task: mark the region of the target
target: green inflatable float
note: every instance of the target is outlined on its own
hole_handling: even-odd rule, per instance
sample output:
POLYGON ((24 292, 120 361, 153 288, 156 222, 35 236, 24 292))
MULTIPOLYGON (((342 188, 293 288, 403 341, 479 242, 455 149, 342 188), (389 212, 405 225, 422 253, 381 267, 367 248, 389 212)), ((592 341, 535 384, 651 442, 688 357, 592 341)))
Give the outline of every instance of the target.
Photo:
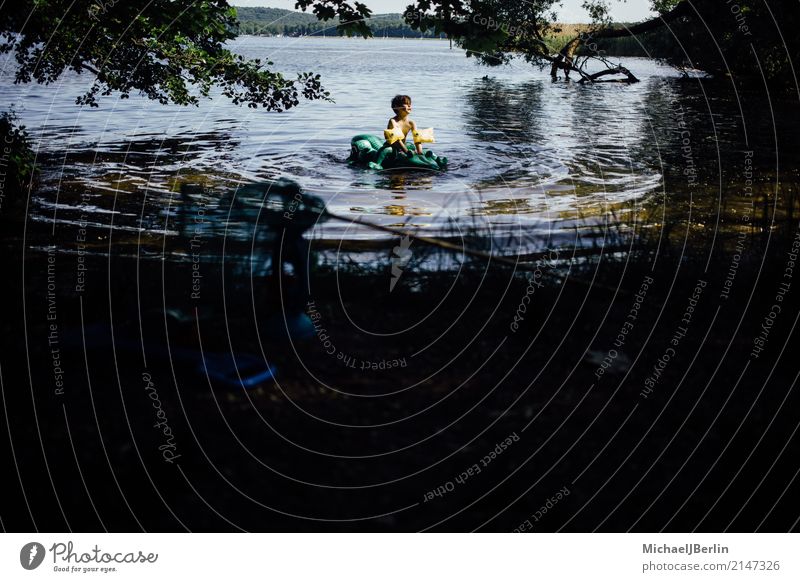
POLYGON ((414 152, 413 146, 409 146, 409 155, 395 149, 390 146, 385 146, 385 142, 376 136, 367 134, 360 134, 353 137, 351 141, 351 151, 348 164, 379 170, 400 170, 419 169, 439 171, 446 169, 447 163, 447 158, 438 156, 428 150, 421 155, 414 152))

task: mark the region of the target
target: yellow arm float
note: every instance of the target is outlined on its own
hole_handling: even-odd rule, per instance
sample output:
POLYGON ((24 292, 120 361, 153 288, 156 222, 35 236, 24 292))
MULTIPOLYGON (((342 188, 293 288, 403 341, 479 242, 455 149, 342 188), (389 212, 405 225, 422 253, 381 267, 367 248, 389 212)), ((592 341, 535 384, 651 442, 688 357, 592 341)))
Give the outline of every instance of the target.
POLYGON ((405 136, 402 131, 398 126, 393 128, 384 130, 384 135, 389 144, 392 144, 398 141, 405 141, 405 136))
POLYGON ((426 129, 422 129, 414 130, 413 135, 415 144, 426 143, 435 143, 434 132, 433 128, 428 128, 426 129))

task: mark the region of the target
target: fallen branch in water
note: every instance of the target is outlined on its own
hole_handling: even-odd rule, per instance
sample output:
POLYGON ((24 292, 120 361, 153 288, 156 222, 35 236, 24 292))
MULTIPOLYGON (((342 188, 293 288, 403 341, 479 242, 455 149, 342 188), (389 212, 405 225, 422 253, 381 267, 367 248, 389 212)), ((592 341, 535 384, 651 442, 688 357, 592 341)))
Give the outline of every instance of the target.
MULTIPOLYGON (((566 79, 571 71, 576 71, 581 77, 580 82, 612 82, 635 83, 639 81, 629 70, 621 65, 615 66, 610 66, 605 70, 598 73, 589 74, 584 71, 583 67, 576 64, 576 55, 579 49, 594 40, 601 39, 622 38, 645 33, 661 27, 690 13, 690 4, 685 0, 677 4, 671 11, 652 19, 630 27, 618 28, 607 28, 595 31, 583 32, 576 37, 567 42, 555 57, 542 57, 551 62, 551 76, 555 81, 559 70, 564 71, 566 79), (596 81, 600 78, 612 74, 624 74, 626 78, 620 79, 596 81)), ((591 56, 598 59, 607 63, 604 58, 596 54, 591 56)))
POLYGON ((613 82, 634 83, 639 82, 639 79, 626 68, 620 65, 615 67, 611 68, 589 75, 585 78, 583 78, 578 82, 583 83, 587 81, 594 82, 613 82), (598 81, 599 78, 611 74, 622 74, 626 75, 627 79, 613 79, 598 81))

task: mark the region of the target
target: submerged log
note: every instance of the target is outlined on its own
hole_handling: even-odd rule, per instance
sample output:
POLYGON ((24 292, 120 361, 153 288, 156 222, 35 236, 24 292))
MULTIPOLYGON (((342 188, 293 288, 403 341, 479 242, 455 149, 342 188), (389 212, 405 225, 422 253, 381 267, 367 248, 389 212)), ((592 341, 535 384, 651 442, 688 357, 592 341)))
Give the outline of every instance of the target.
POLYGON ((620 65, 616 67, 606 69, 602 71, 589 75, 585 78, 582 78, 580 82, 583 83, 587 80, 591 82, 612 82, 635 83, 641 81, 626 68, 620 65), (622 74, 626 75, 626 79, 604 79, 601 81, 597 81, 602 77, 612 74, 622 74))

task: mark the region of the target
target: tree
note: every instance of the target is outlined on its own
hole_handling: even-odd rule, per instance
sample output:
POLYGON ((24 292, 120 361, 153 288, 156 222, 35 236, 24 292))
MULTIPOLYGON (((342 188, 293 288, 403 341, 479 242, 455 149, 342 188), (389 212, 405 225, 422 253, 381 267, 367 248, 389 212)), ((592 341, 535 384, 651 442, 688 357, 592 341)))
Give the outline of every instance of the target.
MULTIPOLYGON (((406 20, 415 27, 425 30, 431 29, 445 34, 468 52, 466 56, 475 58, 487 65, 496 65, 508 62, 513 55, 520 54, 530 62, 538 64, 553 63, 564 72, 577 71, 584 78, 590 78, 574 61, 574 53, 583 42, 584 34, 567 43, 560 53, 553 54, 546 40, 547 36, 560 31, 555 24, 556 16, 554 9, 560 2, 556 0, 534 0, 522 2, 515 0, 417 0, 415 4, 409 5, 405 13, 406 20)), ((593 20, 595 29, 605 28, 608 23, 608 9, 603 0, 586 0, 583 4, 593 20)))
POLYGON ((778 0, 684 0, 678 3, 660 0, 666 10, 673 4, 672 12, 684 8, 680 18, 670 25, 670 33, 674 39, 673 48, 667 60, 677 66, 688 66, 704 70, 718 77, 728 76, 760 86, 766 81, 773 85, 797 86, 796 64, 800 62, 800 37, 795 33, 800 25, 800 1, 785 2, 778 0))
POLYGON ((0 116, 0 138, 3 144, 2 156, 0 156, 0 209, 2 209, 6 202, 10 205, 14 203, 31 184, 34 178, 34 155, 31 148, 28 134, 24 126, 20 126, 14 112, 2 112, 0 116))
POLYGON ((418 0, 407 8, 405 18, 412 26, 444 33, 485 64, 494 65, 506 62, 517 53, 536 65, 550 64, 552 77, 575 71, 582 82, 596 82, 610 75, 622 75, 617 80, 636 82, 636 78, 627 68, 609 62, 594 46, 599 40, 634 36, 665 27, 674 37, 671 64, 703 69, 715 75, 731 74, 743 78, 765 77, 772 82, 797 82, 793 64, 800 61, 799 37, 794 32, 800 24, 800 3, 763 0, 651 0, 651 7, 659 16, 630 27, 611 26, 606 0, 585 0, 583 4, 590 14, 592 24, 554 53, 544 40, 549 32, 558 32, 553 11, 556 0, 418 0), (588 74, 585 66, 588 59, 598 60, 607 66, 595 74, 588 74))
MULTIPOLYGON (((116 92, 124 99, 135 91, 161 103, 196 104, 216 86, 235 103, 280 112, 298 105, 300 100, 330 100, 330 94, 322 87, 320 75, 307 72, 290 79, 270 69, 273 62, 247 59, 226 49, 224 43, 236 37, 238 26, 235 10, 224 0, 194 0, 190 2, 162 0, 7 0, 0 2, 0 54, 12 53, 16 61, 15 83, 52 83, 67 71, 93 76, 90 88, 77 99, 77 103, 98 107, 98 97, 116 92)), ((32 153, 25 133, 11 113, 0 114, 0 129, 6 138, 12 194, 17 195, 33 180, 32 153)), ((364 20, 370 12, 357 2, 355 8, 340 0, 301 0, 297 6, 311 7, 319 18, 327 19, 339 16, 339 34, 370 34, 364 20)))
MULTIPOLYGON (((17 64, 15 83, 52 83, 68 69, 80 74, 89 73, 94 77, 90 90, 78 98, 78 103, 97 107, 98 95, 108 95, 116 91, 125 99, 135 90, 161 103, 196 104, 216 86, 235 103, 281 111, 297 105, 301 99, 331 99, 320 83, 320 75, 306 72, 291 79, 269 69, 273 63, 246 59, 227 50, 223 43, 235 37, 237 25, 234 9, 224 0, 199 0, 191 2, 177 2, 169 0, 18 0, 3 2, 0 8, 0 53, 14 53, 17 64)), ((370 34, 362 18, 370 12, 337 0, 302 1, 297 4, 312 5, 319 18, 340 17, 339 32, 345 34, 370 34)))

